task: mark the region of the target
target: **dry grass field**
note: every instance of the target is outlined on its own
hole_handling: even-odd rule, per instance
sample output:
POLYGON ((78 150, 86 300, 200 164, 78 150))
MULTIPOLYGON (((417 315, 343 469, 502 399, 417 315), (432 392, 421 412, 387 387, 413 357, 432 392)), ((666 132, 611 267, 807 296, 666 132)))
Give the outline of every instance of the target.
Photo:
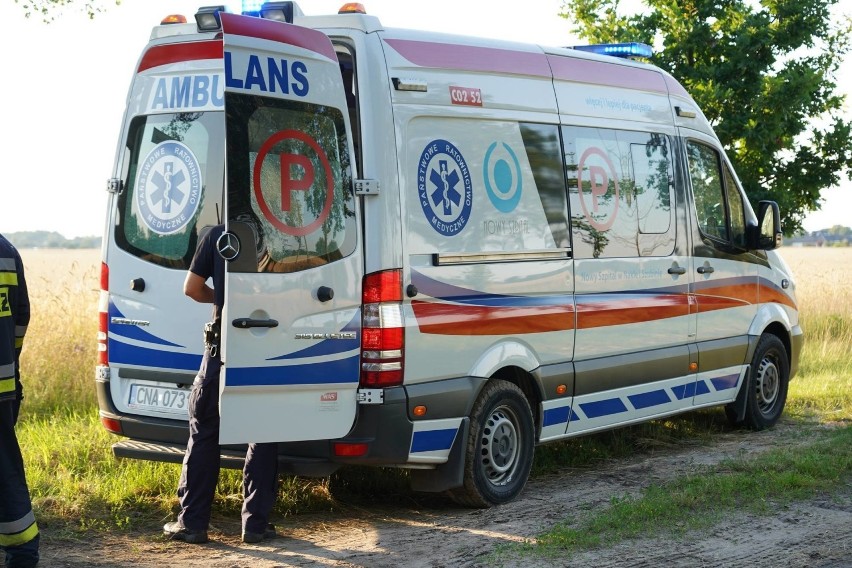
POLYGON ((31 306, 31 320, 22 354, 21 366, 26 398, 25 412, 38 414, 59 409, 82 409, 96 405, 94 382, 100 264, 100 249, 25 249, 20 251, 24 263, 31 306))

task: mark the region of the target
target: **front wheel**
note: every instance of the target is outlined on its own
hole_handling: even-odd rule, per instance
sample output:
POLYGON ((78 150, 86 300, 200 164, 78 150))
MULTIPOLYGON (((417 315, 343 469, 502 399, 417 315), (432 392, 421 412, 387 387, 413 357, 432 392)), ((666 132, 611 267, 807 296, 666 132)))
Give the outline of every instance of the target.
POLYGON ((773 426, 779 419, 785 406, 788 388, 789 376, 789 361, 786 349, 783 343, 776 335, 764 334, 760 338, 752 360, 750 369, 751 377, 749 383, 742 388, 750 388, 746 395, 746 409, 744 421, 745 425, 751 429, 758 430, 773 426))
POLYGON ((520 388, 513 384, 499 379, 491 379, 482 390, 471 412, 471 431, 466 445, 465 458, 464 483, 462 487, 449 491, 449 496, 456 502, 465 506, 484 508, 510 501, 520 493, 525 485, 531 469, 535 443, 532 413, 528 402, 520 388))

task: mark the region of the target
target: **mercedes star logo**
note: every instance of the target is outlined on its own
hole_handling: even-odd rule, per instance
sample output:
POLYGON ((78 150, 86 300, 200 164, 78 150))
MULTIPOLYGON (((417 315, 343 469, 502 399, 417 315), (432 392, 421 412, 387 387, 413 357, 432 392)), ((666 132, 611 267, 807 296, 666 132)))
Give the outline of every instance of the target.
POLYGON ((235 234, 228 232, 224 232, 217 240, 216 246, 221 257, 228 261, 235 259, 238 255, 240 251, 240 242, 238 238, 235 234))

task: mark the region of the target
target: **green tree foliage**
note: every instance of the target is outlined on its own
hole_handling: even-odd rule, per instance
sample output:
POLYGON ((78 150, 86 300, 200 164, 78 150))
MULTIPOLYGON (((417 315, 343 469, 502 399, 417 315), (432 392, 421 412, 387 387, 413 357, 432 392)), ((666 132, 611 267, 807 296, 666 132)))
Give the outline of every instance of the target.
POLYGON ((44 22, 48 23, 52 21, 67 9, 79 10, 85 12, 90 18, 94 18, 96 14, 100 13, 106 10, 105 4, 110 4, 119 5, 122 0, 14 0, 24 11, 26 17, 30 17, 37 16, 42 18, 44 22))
POLYGON ((837 0, 643 0, 647 8, 640 14, 626 14, 617 0, 564 0, 561 15, 575 22, 574 32, 592 43, 638 41, 656 46, 652 62, 672 74, 687 89, 704 112, 722 142, 753 205, 762 198, 778 201, 787 234, 798 231, 807 212, 819 209, 821 190, 837 185, 842 174, 852 179, 852 123, 842 117, 843 95, 837 92, 836 76, 843 57, 848 52, 852 35, 852 19, 848 16, 837 17, 837 0))

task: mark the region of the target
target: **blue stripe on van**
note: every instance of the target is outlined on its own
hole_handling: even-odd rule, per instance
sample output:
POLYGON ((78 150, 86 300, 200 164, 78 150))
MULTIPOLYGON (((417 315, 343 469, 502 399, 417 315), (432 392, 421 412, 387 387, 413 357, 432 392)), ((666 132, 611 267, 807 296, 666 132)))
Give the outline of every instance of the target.
POLYGON ((457 430, 456 428, 447 429, 414 432, 412 438, 411 453, 433 451, 445 450, 450 448, 455 437, 457 430))
POLYGON ((111 364, 135 365, 155 368, 188 370, 197 371, 200 367, 202 356, 198 354, 179 353, 131 345, 109 338, 108 347, 109 360, 111 364))
POLYGON ((570 406, 552 408, 544 411, 543 416, 543 425, 544 427, 562 423, 567 423, 569 419, 570 406))
POLYGON ((359 379, 359 355, 344 359, 331 361, 314 362, 298 365, 281 365, 266 367, 246 367, 226 368, 226 386, 294 385, 342 383, 357 383, 359 379))
POLYGON ((703 379, 696 382, 692 382, 682 385, 672 387, 672 391, 679 400, 681 400, 695 396, 707 394, 710 392, 709 388, 703 379))
POLYGON ((596 418, 616 414, 623 412, 627 412, 627 408, 620 398, 615 398, 587 403, 581 403, 580 406, 588 418, 596 418))
POLYGON ((315 344, 294 352, 267 359, 271 361, 333 355, 345 353, 351 350, 360 348, 360 339, 359 334, 361 326, 361 311, 357 309, 355 314, 351 321, 340 331, 343 332, 355 332, 356 335, 354 339, 324 339, 315 344))
POLYGON ((170 342, 154 335, 136 325, 124 324, 115 324, 111 322, 112 318, 126 318, 118 308, 110 301, 108 313, 110 319, 109 328, 110 334, 121 336, 131 339, 161 345, 176 347, 185 347, 185 346, 170 342))
POLYGON ((633 406, 637 410, 659 405, 670 403, 671 399, 667 392, 663 389, 631 395, 627 396, 633 406))
POLYGON ((550 426, 556 424, 566 424, 569 420, 575 421, 580 419, 578 415, 572 410, 570 406, 566 406, 562 407, 552 408, 544 411, 542 427, 550 426))
POLYGON ((716 391, 726 390, 728 389, 735 388, 739 380, 740 374, 738 373, 722 377, 712 378, 711 381, 716 391))

